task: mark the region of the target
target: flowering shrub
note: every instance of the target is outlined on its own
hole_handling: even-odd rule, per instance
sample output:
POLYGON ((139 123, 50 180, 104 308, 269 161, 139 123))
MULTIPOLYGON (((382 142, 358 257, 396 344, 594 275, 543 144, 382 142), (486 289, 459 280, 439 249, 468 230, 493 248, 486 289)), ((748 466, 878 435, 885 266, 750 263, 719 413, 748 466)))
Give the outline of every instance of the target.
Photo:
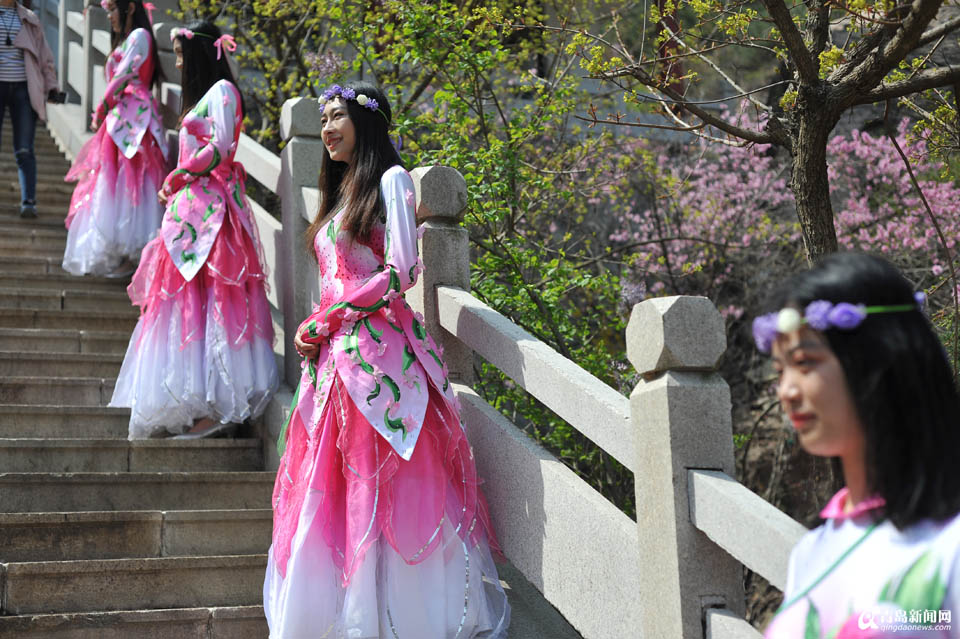
MULTIPOLYGON (((911 276, 923 286, 928 286, 941 279, 948 265, 935 229, 921 200, 910 180, 904 164, 885 135, 875 137, 866 132, 854 131, 848 138, 838 136, 832 139, 828 148, 830 163, 829 173, 837 211, 838 240, 842 247, 883 253, 911 272, 911 276)), ((950 179, 941 179, 942 164, 934 160, 927 154, 925 140, 908 136, 908 122, 904 119, 898 127, 896 136, 899 144, 910 159, 920 186, 944 233, 947 246, 953 253, 960 233, 960 217, 956 213, 960 200, 960 186, 950 179)))

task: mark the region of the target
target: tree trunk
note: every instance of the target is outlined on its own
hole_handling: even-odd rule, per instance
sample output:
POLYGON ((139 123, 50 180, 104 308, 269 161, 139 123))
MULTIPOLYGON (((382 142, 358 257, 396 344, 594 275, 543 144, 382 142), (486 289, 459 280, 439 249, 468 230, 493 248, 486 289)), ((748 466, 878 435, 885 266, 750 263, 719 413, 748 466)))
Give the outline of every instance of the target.
POLYGON ((791 188, 795 198, 798 217, 800 222, 807 260, 812 265, 824 255, 837 251, 838 246, 830 194, 826 157, 826 145, 833 126, 833 119, 816 109, 810 109, 799 120, 799 125, 793 145, 791 188))

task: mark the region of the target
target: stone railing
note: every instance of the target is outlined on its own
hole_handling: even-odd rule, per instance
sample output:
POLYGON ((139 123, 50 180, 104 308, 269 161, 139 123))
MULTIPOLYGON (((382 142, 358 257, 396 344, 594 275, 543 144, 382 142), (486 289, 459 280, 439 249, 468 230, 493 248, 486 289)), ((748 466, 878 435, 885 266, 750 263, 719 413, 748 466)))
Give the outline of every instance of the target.
MULTIPOLYGON (((735 481, 729 388, 714 369, 726 346, 723 320, 705 298, 678 297, 647 300, 634 307, 627 329, 628 358, 643 377, 628 400, 470 294, 468 233, 460 224, 468 195, 461 174, 447 167, 421 167, 410 171, 416 184, 418 221, 424 227, 420 247, 426 270, 406 296, 411 305, 424 314, 428 329, 443 347, 501 543, 508 558, 584 637, 672 639, 760 637, 744 619, 743 565, 782 589, 789 551, 804 528, 735 481), (471 390, 476 356, 492 364, 634 473, 637 520, 628 517, 471 390)), ((317 267, 301 238, 318 207, 317 172, 321 150, 319 112, 313 100, 297 98, 284 104, 280 126, 285 145, 279 158, 244 135, 237 153, 251 177, 281 198, 280 221, 254 202, 254 213, 270 270, 271 302, 284 374, 291 386, 299 377, 299 360, 288 337, 310 311, 316 291, 317 267)), ((51 107, 50 129, 68 154, 75 154, 86 137, 90 110, 103 91, 103 59, 110 49, 105 17, 97 5, 89 7, 84 21, 82 0, 43 0, 41 8, 48 33, 56 34, 61 84, 71 95, 73 104, 51 107)), ((280 392, 260 425, 270 466, 278 463, 272 445, 289 408, 290 392, 280 392)), ((166 77, 176 79, 167 25, 157 21, 157 40, 166 77)), ((159 91, 168 126, 176 121, 180 87, 166 81, 159 91)))

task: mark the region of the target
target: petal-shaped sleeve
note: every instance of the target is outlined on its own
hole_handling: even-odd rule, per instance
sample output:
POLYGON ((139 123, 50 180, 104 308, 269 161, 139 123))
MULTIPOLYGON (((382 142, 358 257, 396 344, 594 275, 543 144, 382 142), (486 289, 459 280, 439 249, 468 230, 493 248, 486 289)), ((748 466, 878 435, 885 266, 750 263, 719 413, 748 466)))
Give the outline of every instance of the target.
POLYGON ((228 157, 235 139, 237 128, 241 124, 238 120, 238 110, 239 96, 237 90, 230 82, 222 80, 214 84, 191 112, 198 117, 185 118, 183 126, 197 143, 196 149, 187 152, 182 148, 176 169, 168 175, 163 186, 163 191, 169 195, 178 191, 186 184, 204 175, 208 175, 228 157))
POLYGON ((386 214, 386 225, 383 270, 375 274, 360 287, 327 308, 320 308, 304 321, 298 331, 304 341, 310 343, 319 343, 338 330, 344 321, 355 321, 386 306, 415 283, 419 272, 414 189, 412 178, 401 166, 394 166, 385 173, 381 180, 381 194, 386 214))
POLYGON ((121 59, 117 65, 113 76, 106 88, 101 108, 104 112, 116 105, 130 81, 136 78, 142 65, 150 58, 152 42, 150 34, 144 28, 139 28, 132 31, 127 37, 122 47, 121 59))

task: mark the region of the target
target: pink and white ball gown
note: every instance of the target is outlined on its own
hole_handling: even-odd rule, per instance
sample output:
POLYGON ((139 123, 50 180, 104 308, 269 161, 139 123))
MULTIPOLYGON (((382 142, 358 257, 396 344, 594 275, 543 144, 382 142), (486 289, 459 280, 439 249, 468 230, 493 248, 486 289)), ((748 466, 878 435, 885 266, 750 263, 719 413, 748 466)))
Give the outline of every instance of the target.
POLYGON ((398 639, 500 638, 507 634, 509 607, 492 559, 499 551, 469 445, 440 351, 401 295, 415 282, 419 269, 412 179, 397 165, 382 176, 381 193, 387 217, 362 244, 341 228, 343 209, 317 233, 314 244, 320 271, 320 304, 298 330, 320 346, 318 358, 306 360, 286 433, 286 443, 274 487, 274 529, 264 588, 264 605, 272 639, 398 639))
POLYGON ((65 223, 68 233, 62 268, 75 275, 102 275, 116 267, 125 257, 135 261, 143 248, 159 227, 163 209, 157 200, 157 193, 167 172, 166 156, 161 143, 164 137, 157 103, 149 87, 155 69, 152 54, 153 40, 147 30, 139 28, 132 31, 121 45, 108 56, 105 69, 108 82, 103 100, 97 109, 100 125, 96 133, 81 149, 65 179, 69 182, 77 181, 65 223))
POLYGON ((140 264, 128 289, 132 302, 141 307, 141 315, 128 347, 110 405, 131 408, 129 439, 183 432, 197 418, 211 417, 223 423, 238 422, 260 415, 279 384, 273 346, 273 328, 265 288, 265 273, 256 229, 245 193, 245 170, 234 158, 242 126, 241 95, 230 81, 218 81, 183 119, 179 135, 179 161, 176 169, 165 179, 162 190, 169 200, 160 231, 143 250, 140 264))

